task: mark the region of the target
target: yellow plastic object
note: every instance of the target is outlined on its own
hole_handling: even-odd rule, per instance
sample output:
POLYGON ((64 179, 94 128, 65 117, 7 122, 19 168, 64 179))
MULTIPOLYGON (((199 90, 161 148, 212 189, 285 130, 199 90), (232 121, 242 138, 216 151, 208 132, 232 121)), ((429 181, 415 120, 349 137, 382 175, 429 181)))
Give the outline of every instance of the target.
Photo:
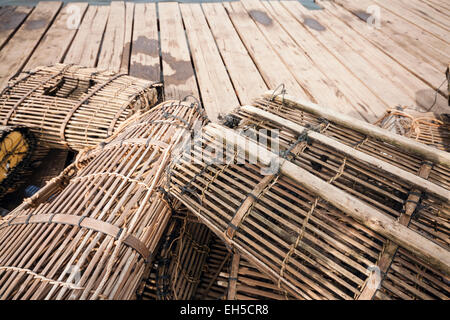
POLYGON ((8 177, 9 173, 13 171, 16 166, 24 159, 27 154, 29 146, 24 136, 21 132, 16 131, 12 131, 6 135, 0 143, 0 183, 8 177))

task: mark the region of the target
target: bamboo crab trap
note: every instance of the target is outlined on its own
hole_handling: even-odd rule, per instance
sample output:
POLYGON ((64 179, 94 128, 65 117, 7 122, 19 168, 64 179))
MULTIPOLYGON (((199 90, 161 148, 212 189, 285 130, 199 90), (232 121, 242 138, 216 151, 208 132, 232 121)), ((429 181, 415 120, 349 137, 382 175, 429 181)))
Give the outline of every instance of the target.
POLYGON ((389 109, 375 124, 392 132, 412 138, 419 142, 436 147, 437 148, 449 152, 450 150, 450 115, 444 114, 437 116, 431 112, 425 113, 419 112, 412 109, 406 109, 398 108, 398 109, 389 109))
POLYGON ((30 173, 30 166, 33 160, 33 155, 35 150, 36 144, 35 138, 26 127, 20 126, 10 127, 4 126, 0 126, 0 199, 7 194, 16 190, 20 185, 23 180, 24 176, 30 173))
POLYGON ((148 271, 158 244, 170 217, 172 208, 160 185, 164 170, 178 144, 190 131, 194 123, 205 119, 203 111, 197 104, 177 101, 168 101, 132 119, 124 128, 96 147, 79 155, 77 161, 4 219, 0 227, 0 242, 9 245, 0 247, 0 299, 130 299, 135 297, 137 288, 148 271))
POLYGON ((270 92, 250 106, 243 106, 226 119, 234 130, 215 124, 208 124, 191 150, 174 159, 167 173, 167 191, 185 205, 218 236, 260 271, 271 277, 279 288, 298 299, 433 299, 448 299, 450 295, 449 285, 450 261, 449 242, 450 154, 310 103, 298 100, 285 94, 277 95, 270 92))
POLYGON ((0 96, 0 117, 2 125, 25 125, 30 128, 42 145, 51 148, 68 148, 78 151, 95 145, 114 133, 124 121, 137 111, 144 111, 155 105, 158 99, 157 85, 147 81, 125 75, 73 65, 58 64, 50 67, 39 67, 33 71, 20 74, 11 79, 9 83, 0 96))

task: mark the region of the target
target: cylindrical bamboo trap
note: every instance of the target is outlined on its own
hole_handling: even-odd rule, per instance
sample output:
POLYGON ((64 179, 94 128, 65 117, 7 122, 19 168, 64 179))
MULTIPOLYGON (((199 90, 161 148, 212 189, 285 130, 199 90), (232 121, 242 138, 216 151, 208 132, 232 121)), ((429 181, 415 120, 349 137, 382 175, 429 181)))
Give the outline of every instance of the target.
POLYGON ((79 168, 62 191, 54 192, 62 182, 56 179, 40 190, 36 196, 9 214, 0 227, 0 241, 3 245, 0 249, 0 299, 129 299, 134 298, 143 275, 148 273, 152 259, 171 214, 171 208, 160 185, 163 177, 163 172, 178 144, 185 136, 189 136, 194 123, 204 119, 203 111, 197 104, 177 101, 168 101, 130 121, 128 125, 94 149, 80 155, 73 167, 84 161, 85 165, 79 168))
POLYGON ((450 151, 450 115, 444 114, 437 116, 431 112, 425 113, 416 111, 412 109, 389 109, 375 124, 394 133, 408 137, 420 142, 448 152, 450 151))
POLYGON ((139 298, 145 300, 163 300, 184 299, 199 300, 210 299, 215 300, 224 298, 226 294, 226 289, 218 283, 227 280, 220 275, 221 272, 227 272, 229 254, 224 243, 213 234, 192 215, 186 216, 186 212, 180 215, 181 207, 170 219, 159 250, 149 275, 143 282, 142 288, 138 294, 139 298), (193 242, 190 238, 202 239, 201 234, 205 233, 209 236, 200 244, 193 242), (193 230, 199 228, 199 232, 193 232, 188 237, 186 230, 193 230), (190 259, 181 260, 176 258, 183 255, 190 259), (176 262, 179 262, 178 274, 175 272, 176 262), (191 264, 190 261, 198 261, 199 265, 191 264), (181 255, 177 254, 177 247, 181 249, 181 255), (184 225, 185 229, 184 235, 181 231, 184 225), (190 256, 186 253, 191 249, 190 256), (180 240, 184 241, 181 247, 180 240))
POLYGON ((255 267, 275 280, 278 287, 299 299, 364 299, 378 297, 382 291, 385 297, 396 297, 395 290, 411 298, 448 298, 450 294, 448 283, 450 270, 449 233, 449 154, 321 107, 283 95, 269 96, 255 102, 255 106, 244 106, 226 119, 235 126, 235 131, 213 124, 206 126, 201 137, 191 150, 174 160, 167 175, 168 191, 185 205, 222 239, 227 242, 255 267), (389 293, 384 285, 392 289, 389 293))
POLYGON ((40 142, 47 147, 56 148, 68 148, 78 151, 95 145, 114 133, 126 119, 139 110, 144 111, 155 105, 158 99, 157 85, 145 80, 132 77, 125 74, 120 74, 72 65, 59 64, 48 67, 39 67, 31 72, 23 73, 11 79, 8 85, 2 92, 0 96, 0 125, 25 125, 30 128, 40 142))
POLYGON ((36 149, 36 142, 32 133, 25 126, 0 126, 0 199, 4 197, 5 195, 14 191, 23 183, 26 176, 30 174, 31 166, 33 159, 33 155, 36 149))
POLYGON ((239 254, 233 254, 228 251, 225 243, 214 234, 211 237, 210 253, 205 266, 205 270, 201 277, 201 281, 195 295, 195 299, 199 300, 208 299, 216 300, 220 299, 235 300, 279 300, 294 299, 285 290, 278 288, 277 284, 269 277, 265 274, 261 272, 239 254))

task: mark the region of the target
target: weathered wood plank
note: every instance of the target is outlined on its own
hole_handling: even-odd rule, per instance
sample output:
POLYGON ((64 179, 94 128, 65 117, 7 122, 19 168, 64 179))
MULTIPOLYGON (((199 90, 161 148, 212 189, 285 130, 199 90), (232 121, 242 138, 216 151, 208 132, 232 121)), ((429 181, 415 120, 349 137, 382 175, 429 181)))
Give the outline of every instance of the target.
POLYGON ((81 64, 87 67, 94 67, 96 66, 98 54, 106 24, 108 17, 110 6, 90 6, 87 11, 73 42, 64 60, 65 63, 81 64))
MULTIPOLYGON (((327 48, 332 51, 342 64, 346 66, 353 73, 390 107, 400 105, 404 106, 421 107, 424 112, 432 105, 434 98, 434 94, 430 87, 418 79, 407 70, 381 51, 359 35, 357 32, 347 26, 339 19, 326 10, 309 11, 298 3, 283 1, 283 4, 291 9, 295 16, 302 16, 303 23, 307 24, 307 21, 315 21, 325 28, 321 31, 308 27, 308 31, 312 34, 327 48)), ((438 107, 446 104, 445 98, 441 97, 437 102, 438 107)))
POLYGON ((274 89, 281 84, 285 85, 287 91, 291 94, 306 99, 310 98, 298 83, 280 58, 267 41, 254 22, 250 18, 240 2, 227 2, 223 4, 239 35, 269 88, 274 89))
POLYGON ((444 12, 448 12, 449 9, 450 11, 450 4, 445 3, 445 1, 439 0, 422 0, 423 2, 439 11, 444 12))
MULTIPOLYGON (((450 58, 449 47, 447 43, 412 24, 406 21, 386 10, 381 10, 380 28, 378 31, 383 33, 394 40, 398 46, 402 46, 403 48, 419 57, 424 61, 432 65, 439 70, 445 70, 447 64, 450 58)), ((335 2, 341 5, 356 15, 363 20, 367 20, 371 17, 366 11, 368 7, 375 4, 370 0, 361 0, 357 2, 346 0, 336 0, 335 2)), ((366 29, 371 29, 366 25, 366 29)))
POLYGON ((349 113, 353 110, 352 103, 327 77, 326 73, 319 69, 289 35, 280 25, 270 10, 266 10, 262 3, 257 0, 247 0, 242 2, 250 16, 255 22, 268 41, 292 73, 297 81, 311 97, 312 101, 319 104, 333 106, 342 112, 349 113))
MULTIPOLYGON (((122 58, 126 41, 125 37, 126 29, 126 7, 124 1, 111 2, 110 6, 108 22, 106 27, 100 52, 97 67, 102 70, 108 69, 115 72, 119 72, 122 64, 122 58)), ((131 31, 127 34, 131 37, 131 31)), ((129 44, 131 39, 127 39, 129 44)))
MULTIPOLYGON (((433 103, 435 95, 434 91, 425 83, 416 77, 390 57, 363 38, 355 31, 344 24, 341 20, 333 16, 328 10, 324 10, 316 13, 311 12, 311 16, 315 17, 331 31, 331 33, 322 33, 311 30, 327 47, 333 48, 340 60, 359 78, 365 83, 379 96, 389 105, 393 107, 397 105, 419 107, 423 111, 427 111, 433 103), (346 46, 342 47, 345 42, 346 46)), ((438 95, 434 110, 443 109, 447 106, 447 101, 442 96, 438 95)), ((306 13, 305 8, 302 13, 306 13)), ((299 9, 303 6, 298 5, 299 9)))
MULTIPOLYGON (((339 18, 348 26, 363 37, 366 40, 370 42, 381 50, 385 54, 392 58, 395 62, 403 67, 413 74, 432 88, 417 91, 416 96, 416 100, 421 99, 425 101, 419 103, 431 105, 434 99, 434 91, 442 84, 444 69, 441 70, 431 65, 413 52, 413 48, 404 47, 383 33, 376 29, 367 27, 365 23, 342 7, 335 4, 322 2, 321 4, 326 8, 329 13, 339 18), (424 100, 424 97, 429 97, 431 94, 432 100, 428 98, 424 100)), ((445 88, 441 88, 440 93, 445 96, 446 92, 445 88)))
POLYGON ((199 97, 197 84, 192 64, 179 8, 177 3, 166 3, 158 3, 160 26, 161 48, 162 65, 165 96, 166 99, 181 99, 188 95, 199 97))
POLYGON ((450 31, 450 20, 447 11, 447 14, 444 13, 427 4, 421 0, 399 0, 409 10, 415 14, 418 15, 424 19, 429 23, 435 24, 448 31, 450 31))
POLYGON ((420 12, 412 10, 413 6, 412 1, 408 1, 408 3, 393 1, 388 3, 378 0, 374 0, 379 6, 395 15, 419 28, 426 31, 449 45, 448 38, 449 32, 447 19, 447 26, 443 27, 430 21, 430 20, 423 17, 423 12, 420 12))
POLYGON ((160 81, 161 73, 160 69, 159 46, 157 22, 156 9, 156 3, 138 3, 135 5, 133 39, 130 63, 130 75, 152 81, 160 81))
POLYGON ((388 107, 384 102, 371 91, 367 87, 336 59, 336 57, 330 52, 298 22, 280 2, 264 3, 274 15, 284 29, 308 55, 314 64, 326 74, 330 80, 330 86, 336 86, 337 93, 340 92, 349 99, 354 107, 348 114, 356 118, 363 119, 370 122, 375 120, 378 116, 372 109, 378 107, 384 109, 388 107))
POLYGON ((223 6, 219 3, 203 3, 202 6, 207 20, 221 55, 226 66, 241 104, 248 104, 254 99, 262 94, 267 88, 267 87, 258 70, 249 55, 245 47, 242 43, 227 14, 223 6))
POLYGON ((11 6, 7 6, 0 9, 0 22, 1 20, 0 29, 0 50, 4 46, 11 36, 23 22, 31 11, 32 11, 32 7, 18 6, 17 7, 11 6))
POLYGON ((131 55, 131 46, 133 30, 134 13, 135 5, 133 2, 126 2, 125 25, 124 41, 124 45, 121 62, 120 72, 125 73, 129 73, 129 66, 131 55))
POLYGON ((202 11, 200 4, 196 3, 190 4, 185 4, 181 3, 180 6, 189 42, 193 60, 201 93, 203 104, 207 114, 211 121, 216 121, 220 115, 224 115, 228 113, 239 105, 237 97, 212 35, 202 11))
POLYGON ((52 25, 41 41, 24 68, 26 70, 31 70, 38 66, 55 64, 62 61, 77 31, 77 27, 71 23, 76 23, 76 21, 70 21, 71 18, 78 19, 72 15, 79 15, 80 23, 87 8, 87 3, 72 3, 65 6, 60 12, 52 25))
POLYGON ((6 44, 0 52, 0 88, 4 87, 7 83, 8 79, 16 73, 20 71, 26 63, 29 57, 47 30, 60 8, 62 4, 61 2, 40 2, 15 34, 13 38, 6 44))

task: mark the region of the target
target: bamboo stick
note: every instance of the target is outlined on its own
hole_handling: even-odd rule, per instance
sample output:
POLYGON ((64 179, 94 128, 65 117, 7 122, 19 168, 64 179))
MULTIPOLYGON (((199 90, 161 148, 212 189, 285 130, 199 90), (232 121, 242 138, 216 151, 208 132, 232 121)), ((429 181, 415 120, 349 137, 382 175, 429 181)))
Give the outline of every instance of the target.
POLYGON ((335 122, 348 128, 354 129, 360 132, 391 144, 406 152, 418 154, 425 159, 450 167, 450 154, 415 141, 380 128, 349 116, 335 112, 332 108, 320 107, 310 102, 296 98, 286 94, 278 94, 274 91, 269 91, 264 94, 266 98, 280 102, 291 104, 298 108, 299 110, 303 110, 320 117, 323 117, 331 121, 335 122))

